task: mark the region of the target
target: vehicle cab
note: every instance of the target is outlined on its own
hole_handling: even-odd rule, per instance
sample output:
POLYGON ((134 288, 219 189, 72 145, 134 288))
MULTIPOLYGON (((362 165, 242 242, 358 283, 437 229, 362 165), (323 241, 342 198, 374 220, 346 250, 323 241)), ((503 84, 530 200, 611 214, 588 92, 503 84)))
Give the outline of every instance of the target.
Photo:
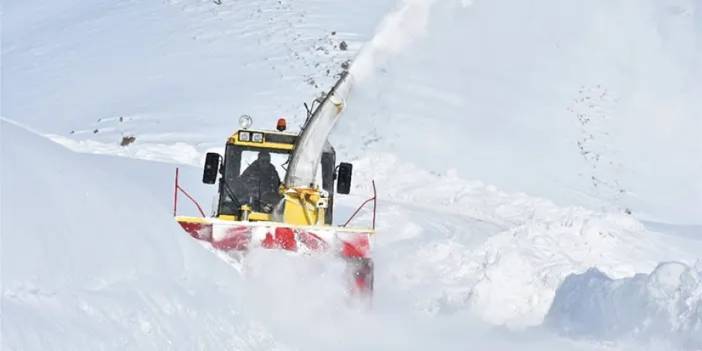
POLYGON ((252 124, 249 116, 242 116, 240 123, 241 128, 233 133, 227 140, 224 155, 213 153, 207 153, 202 182, 209 184, 218 183, 218 198, 215 217, 223 220, 244 221, 269 221, 300 225, 332 225, 334 197, 335 192, 334 183, 338 175, 338 182, 336 192, 348 194, 351 180, 351 164, 343 163, 339 166, 337 171, 335 149, 327 142, 324 147, 317 173, 317 183, 305 188, 286 189, 282 182, 286 175, 288 162, 296 145, 298 134, 287 132, 285 119, 279 119, 275 130, 265 130, 249 128, 252 124))

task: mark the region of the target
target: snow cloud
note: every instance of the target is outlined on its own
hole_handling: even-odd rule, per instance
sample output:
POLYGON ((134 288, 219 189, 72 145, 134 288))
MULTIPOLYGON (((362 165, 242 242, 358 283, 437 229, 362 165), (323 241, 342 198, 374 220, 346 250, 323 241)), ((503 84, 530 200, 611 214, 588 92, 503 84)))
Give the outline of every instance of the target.
POLYGON ((378 28, 374 37, 364 46, 349 70, 357 81, 362 82, 372 75, 373 70, 393 55, 399 53, 410 45, 416 37, 421 36, 425 31, 429 21, 430 10, 435 0, 403 0, 399 7, 385 17, 378 28))

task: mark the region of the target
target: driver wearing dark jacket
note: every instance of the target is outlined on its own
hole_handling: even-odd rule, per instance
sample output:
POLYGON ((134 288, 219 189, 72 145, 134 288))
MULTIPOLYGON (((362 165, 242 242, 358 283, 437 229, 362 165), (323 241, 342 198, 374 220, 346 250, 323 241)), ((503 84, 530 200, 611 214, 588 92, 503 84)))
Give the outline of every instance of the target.
POLYGON ((281 198, 279 194, 280 180, 278 173, 271 161, 270 153, 262 150, 258 155, 257 159, 249 165, 239 178, 247 192, 246 199, 242 199, 251 204, 256 211, 270 212, 273 207, 281 198))

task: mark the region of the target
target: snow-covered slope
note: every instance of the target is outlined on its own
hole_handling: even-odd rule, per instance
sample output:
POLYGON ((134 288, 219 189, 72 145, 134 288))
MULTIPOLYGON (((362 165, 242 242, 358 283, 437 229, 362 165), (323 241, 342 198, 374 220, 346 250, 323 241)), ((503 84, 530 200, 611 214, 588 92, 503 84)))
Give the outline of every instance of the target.
MULTIPOLYGON (((697 0, 611 2, 604 0, 573 4, 550 0, 525 5, 509 0, 483 1, 402 1, 413 5, 411 39, 391 37, 390 48, 402 41, 407 50, 399 51, 374 70, 364 87, 356 90, 336 143, 348 155, 358 155, 369 148, 380 152, 389 148, 402 150, 402 158, 439 172, 451 167, 467 178, 488 179, 502 188, 550 198, 559 203, 631 210, 639 218, 678 224, 699 224, 702 217, 702 163, 690 161, 702 152, 696 140, 700 130, 702 82, 701 8, 697 0)), ((59 0, 47 2, 8 1, 3 10, 3 114, 52 134, 114 144, 124 135, 135 135, 137 143, 171 144, 186 141, 200 151, 220 144, 223 126, 232 127, 240 114, 247 113, 266 126, 282 115, 300 124, 305 113, 300 105, 331 85, 343 62, 352 59, 396 0, 343 2, 270 0, 244 1, 175 0, 128 2, 59 0)))
MULTIPOLYGON (((223 259, 183 233, 170 218, 171 178, 173 168, 169 165, 104 156, 77 154, 12 124, 2 122, 2 251, 2 348, 9 350, 43 350, 108 349, 162 350, 221 349, 253 350, 288 349, 324 350, 335 344, 334 349, 420 349, 440 344, 446 349, 462 349, 467 344, 478 344, 490 349, 511 350, 514 340, 523 340, 525 350, 549 348, 590 349, 589 344, 581 345, 546 334, 535 337, 516 332, 495 331, 465 312, 439 319, 414 310, 416 295, 412 290, 394 287, 391 274, 379 285, 375 311, 359 311, 346 303, 339 274, 344 268, 338 262, 324 258, 309 260, 268 252, 254 252, 244 265, 223 259)), ((199 175, 185 168, 184 181, 195 181, 199 175)))
MULTIPOLYGON (((363 194, 371 164, 383 164, 372 172, 384 194, 380 204, 379 234, 375 243, 377 274, 374 310, 365 312, 347 308, 338 275, 342 268, 336 261, 304 261, 283 255, 255 252, 244 265, 222 259, 182 233, 170 219, 172 165, 74 153, 9 123, 2 123, 3 244, 3 345, 9 349, 70 349, 81 348, 180 349, 229 347, 253 350, 279 348, 325 349, 329 342, 345 342, 341 348, 419 349, 440 343, 448 350, 476 343, 490 349, 511 350, 518 341, 526 349, 600 349, 596 342, 570 342, 546 333, 492 330, 488 325, 539 326, 561 281, 569 274, 595 266, 615 276, 622 277, 654 267, 657 261, 675 258, 691 261, 696 242, 650 233, 632 219, 618 215, 603 215, 579 208, 560 209, 546 201, 502 192, 478 182, 467 182, 453 175, 435 175, 399 162, 395 157, 381 155, 358 162, 356 194, 363 194), (432 208, 413 205, 417 197, 437 204, 432 208), (366 337, 346 341, 348 329, 366 337), (313 336, 305 332, 310 325, 317 331, 313 336), (398 180, 394 172, 411 175, 398 180), (421 185, 428 183, 436 185, 431 191, 421 185), (454 203, 467 210, 456 212, 454 203), (36 160, 53 160, 49 165, 36 160)), ((195 185, 200 172, 185 167, 184 182, 195 185)), ((205 188, 190 186, 201 199, 207 192, 205 188)), ((356 198, 345 198, 341 205, 347 211, 356 198)), ((697 315, 680 313, 680 319, 697 315)))
POLYGON ((2 327, 2 348, 9 350, 146 349, 195 349, 207 346, 211 348, 267 348, 275 343, 262 328, 248 319, 238 317, 234 305, 241 295, 241 278, 235 269, 179 233, 179 229, 169 216, 169 198, 173 168, 164 164, 73 153, 52 142, 3 121, 2 126, 2 327), (235 334, 213 325, 227 325, 240 331, 235 334))
MULTIPOLYGON (((186 236, 171 220, 173 163, 183 166, 183 184, 207 205, 215 189, 198 185, 203 153, 221 147, 240 113, 250 113, 263 128, 282 114, 298 125, 305 112, 298 106, 331 85, 342 63, 354 56, 395 1, 239 1, 179 0, 126 2, 58 0, 49 2, 11 1, 3 4, 2 115, 29 127, 33 133, 6 122, 1 123, 2 135, 2 347, 9 349, 330 349, 412 349, 579 350, 700 349, 699 339, 694 338, 700 310, 667 308, 665 314, 643 312, 654 324, 674 320, 691 327, 654 334, 664 345, 639 340, 629 332, 605 337, 597 332, 617 319, 556 312, 584 310, 615 285, 635 284, 634 274, 651 272, 663 261, 675 261, 693 268, 702 251, 698 226, 642 225, 637 217, 696 224, 700 216, 700 163, 696 164, 699 102, 693 98, 700 88, 699 6, 693 1, 595 2, 571 4, 545 0, 529 5, 511 1, 399 1, 412 6, 413 37, 357 88, 333 140, 341 160, 355 160, 354 196, 340 198, 338 216, 348 214, 370 190, 370 179, 376 179, 379 191, 378 235, 374 243, 376 290, 372 312, 349 308, 336 278, 340 265, 325 258, 300 261, 287 256, 255 251, 244 265, 224 259, 186 236), (576 277, 593 267, 619 282, 588 290, 576 277), (583 293, 577 300, 564 293, 574 284, 583 293), (123 136, 135 136, 134 144, 119 146, 123 136), (585 325, 576 333, 567 333, 571 325, 585 325)), ((602 302, 608 307, 622 303, 619 297, 602 302)), ((641 293, 637 301, 650 301, 651 294, 641 293)), ((661 307, 679 303, 672 298, 661 307)))
POLYGON ((365 89, 359 89, 349 112, 354 118, 344 119, 337 135, 354 151, 361 145, 365 150, 403 150, 402 156, 438 173, 452 167, 465 177, 487 180, 509 191, 522 191, 552 199, 558 203, 631 211, 639 218, 679 224, 701 224, 702 218, 702 162, 698 161, 702 146, 698 141, 702 128, 702 65, 702 4, 696 0, 629 0, 613 2, 605 0, 578 2, 551 0, 524 2, 510 0, 434 1, 424 36, 413 47, 388 61, 365 89))
POLYGON ((203 142, 219 146, 223 127, 228 132, 244 112, 254 116, 258 122, 271 124, 280 116, 304 118, 303 103, 330 86, 342 65, 372 33, 373 29, 394 1, 361 1, 329 4, 325 1, 294 2, 273 0, 241 1, 223 1, 219 6, 209 0, 175 0, 130 2, 59 0, 47 2, 8 1, 4 4, 2 54, 3 58, 3 115, 36 127, 45 132, 118 144, 122 134, 136 134, 137 142, 166 142, 185 141, 196 145, 203 142), (347 42, 347 50, 340 50, 341 41, 347 42))

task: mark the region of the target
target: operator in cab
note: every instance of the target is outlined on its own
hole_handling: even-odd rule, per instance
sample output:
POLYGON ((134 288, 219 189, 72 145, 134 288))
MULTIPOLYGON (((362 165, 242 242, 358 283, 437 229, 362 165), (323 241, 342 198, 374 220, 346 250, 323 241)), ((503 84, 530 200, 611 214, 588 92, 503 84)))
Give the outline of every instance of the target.
POLYGON ((261 151, 258 155, 257 159, 246 168, 239 178, 246 192, 245 200, 253 207, 254 211, 270 213, 274 207, 282 197, 279 193, 281 181, 278 173, 275 167, 271 162, 271 157, 269 152, 261 151))

